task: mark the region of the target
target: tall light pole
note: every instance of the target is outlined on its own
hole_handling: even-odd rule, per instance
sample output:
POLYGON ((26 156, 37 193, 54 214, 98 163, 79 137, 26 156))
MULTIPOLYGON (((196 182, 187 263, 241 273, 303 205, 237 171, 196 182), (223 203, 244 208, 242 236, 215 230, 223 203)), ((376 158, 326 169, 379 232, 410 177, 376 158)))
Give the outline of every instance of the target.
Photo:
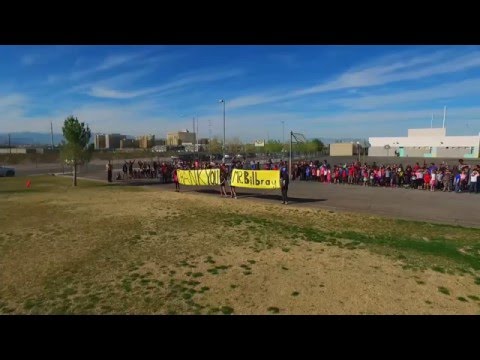
POLYGON ((223 151, 223 155, 222 162, 225 163, 225 101, 226 100, 222 99, 218 101, 221 103, 223 103, 223 147, 222 145, 223 151))
POLYGON ((197 159, 199 159, 199 120, 197 115, 196 120, 196 132, 195 136, 196 140, 195 148, 197 153, 197 159))
POLYGON ((289 176, 292 176, 292 164, 293 158, 292 151, 293 135, 293 131, 290 131, 290 143, 289 160, 289 176))

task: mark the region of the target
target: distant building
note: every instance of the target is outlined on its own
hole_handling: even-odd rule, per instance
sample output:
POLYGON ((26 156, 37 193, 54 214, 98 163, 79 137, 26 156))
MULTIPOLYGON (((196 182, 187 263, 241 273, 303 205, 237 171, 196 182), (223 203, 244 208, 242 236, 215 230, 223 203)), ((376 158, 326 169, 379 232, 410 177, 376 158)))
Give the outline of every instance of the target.
POLYGON ((0 148, 0 154, 28 154, 39 153, 43 153, 43 149, 37 148, 16 147, 11 147, 13 148, 0 148))
POLYGON ((330 156, 349 156, 358 155, 359 151, 362 149, 361 145, 354 143, 349 142, 347 143, 333 143, 329 145, 330 149, 330 156))
POLYGON ((152 152, 166 152, 167 150, 167 146, 165 145, 157 145, 153 147, 152 148, 152 152))
POLYGON ((138 140, 132 139, 122 139, 120 142, 120 148, 123 149, 129 149, 138 148, 139 146, 138 140))
POLYGON ((154 144, 154 146, 163 146, 167 144, 167 143, 166 139, 155 139, 154 144))
POLYGON ((410 157, 418 157, 433 158, 437 157, 446 158, 479 158, 480 146, 480 136, 446 136, 446 128, 428 128, 424 129, 408 129, 408 137, 370 137, 369 140, 370 145, 369 156, 387 156, 410 157))
POLYGON ((105 149, 106 147, 106 138, 105 134, 96 134, 95 137, 94 146, 96 150, 105 149))
POLYGON ((167 134, 167 145, 172 146, 177 146, 185 144, 183 143, 188 143, 192 144, 196 142, 196 134, 187 130, 182 130, 184 131, 180 131, 167 134))
POLYGON ((208 145, 209 143, 209 139, 207 138, 203 138, 199 139, 198 143, 202 145, 208 145))
POLYGON ((144 135, 137 137, 137 138, 139 145, 140 148, 147 149, 152 148, 155 144, 155 136, 153 135, 144 135))
POLYGON ((201 145, 197 144, 189 143, 183 143, 182 146, 183 146, 185 151, 188 152, 197 152, 202 151, 202 149, 201 145))
POLYGON ((120 144, 121 140, 126 139, 126 137, 125 135, 117 134, 107 134, 109 135, 105 135, 105 148, 108 149, 116 149, 120 148, 120 144))

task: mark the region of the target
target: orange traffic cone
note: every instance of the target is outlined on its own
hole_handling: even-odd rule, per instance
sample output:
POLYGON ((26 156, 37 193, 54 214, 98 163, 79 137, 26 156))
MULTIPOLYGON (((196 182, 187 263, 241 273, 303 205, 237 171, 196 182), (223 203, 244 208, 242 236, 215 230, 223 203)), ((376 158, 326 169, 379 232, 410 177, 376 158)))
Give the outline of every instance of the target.
POLYGON ((26 182, 26 187, 27 189, 31 188, 31 182, 32 181, 28 180, 26 182))

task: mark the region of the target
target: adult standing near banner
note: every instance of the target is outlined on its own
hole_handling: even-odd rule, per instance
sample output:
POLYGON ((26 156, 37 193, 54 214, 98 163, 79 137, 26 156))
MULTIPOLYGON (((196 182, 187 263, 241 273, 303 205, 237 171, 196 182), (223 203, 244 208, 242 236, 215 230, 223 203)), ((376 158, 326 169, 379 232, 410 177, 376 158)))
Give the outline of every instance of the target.
POLYGON ((288 199, 287 195, 288 191, 289 179, 288 168, 286 164, 282 163, 282 166, 280 172, 280 179, 282 195, 283 204, 287 205, 288 203, 288 199))
POLYGON ((232 168, 228 171, 227 180, 228 184, 229 182, 231 193, 231 198, 237 199, 237 195, 235 189, 235 188, 232 184, 232 178, 231 180, 233 170, 236 166, 233 164, 232 163, 232 168))
POLYGON ((107 174, 107 176, 108 182, 112 182, 112 174, 113 168, 111 163, 109 159, 107 166, 106 164, 107 174))
POLYGON ((226 188, 225 188, 227 177, 227 170, 223 164, 220 167, 220 185, 221 187, 220 192, 220 196, 224 197, 223 196, 227 197, 226 188))

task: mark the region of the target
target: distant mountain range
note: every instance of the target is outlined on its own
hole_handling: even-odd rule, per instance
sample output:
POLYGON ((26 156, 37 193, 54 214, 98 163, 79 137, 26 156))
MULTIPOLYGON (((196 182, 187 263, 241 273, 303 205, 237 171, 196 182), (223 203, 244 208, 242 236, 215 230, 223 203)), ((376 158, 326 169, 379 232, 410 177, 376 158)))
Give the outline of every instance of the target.
MULTIPOLYGON (((10 133, 10 142, 12 146, 27 145, 51 145, 51 133, 23 132, 16 132, 14 133, 10 133)), ((9 133, 0 133, 0 145, 4 146, 9 144, 9 133)), ((63 140, 63 135, 54 133, 53 136, 55 146, 63 140)))

